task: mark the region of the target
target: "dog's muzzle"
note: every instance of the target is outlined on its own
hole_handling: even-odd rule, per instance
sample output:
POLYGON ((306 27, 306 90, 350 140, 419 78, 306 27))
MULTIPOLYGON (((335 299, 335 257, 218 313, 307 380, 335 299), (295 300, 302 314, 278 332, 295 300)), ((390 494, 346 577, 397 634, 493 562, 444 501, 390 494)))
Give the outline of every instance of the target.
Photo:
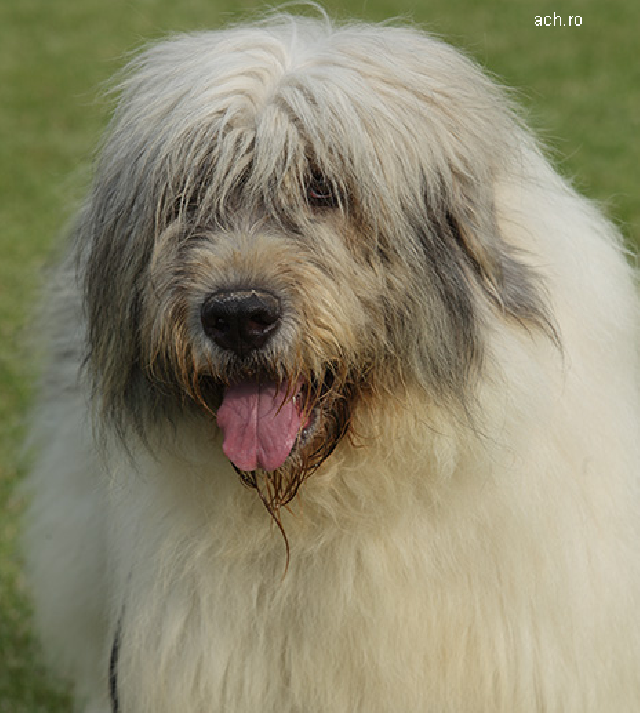
MULTIPOLYGON (((303 414, 298 395, 300 384, 292 392, 287 384, 281 385, 267 379, 253 376, 226 385, 223 391, 223 401, 217 413, 217 421, 224 434, 223 450, 237 468, 250 472, 259 467, 269 471, 279 468, 289 455, 299 432, 304 425, 303 414)), ((280 299, 269 291, 252 288, 218 290, 207 297, 201 306, 201 322, 205 333, 218 348, 232 353, 241 361, 264 346, 269 339, 279 328, 282 313, 280 299)))
POLYGON ((293 496, 302 478, 317 467, 330 454, 348 427, 350 406, 348 392, 335 389, 335 371, 329 364, 323 372, 305 374, 296 370, 282 378, 279 363, 263 369, 252 364, 252 354, 261 357, 260 352, 281 327, 283 313, 280 298, 268 290, 241 286, 229 289, 220 289, 208 295, 202 303, 200 313, 202 328, 211 343, 231 356, 234 369, 220 385, 222 400, 217 409, 216 420, 223 436, 222 450, 245 480, 255 479, 256 470, 273 473, 287 464, 291 475, 278 499, 279 504, 286 502, 293 496))

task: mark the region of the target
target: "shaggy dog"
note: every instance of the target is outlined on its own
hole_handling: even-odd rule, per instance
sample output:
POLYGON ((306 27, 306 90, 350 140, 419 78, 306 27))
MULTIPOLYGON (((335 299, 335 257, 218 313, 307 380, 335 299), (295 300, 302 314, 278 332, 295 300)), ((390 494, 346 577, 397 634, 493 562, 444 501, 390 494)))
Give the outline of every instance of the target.
POLYGON ((92 189, 74 224, 73 252, 51 285, 45 322, 51 356, 36 413, 35 437, 40 449, 29 483, 33 498, 28 514, 27 559, 39 627, 54 664, 73 681, 83 711, 139 713, 636 713, 640 710, 640 534, 637 301, 633 276, 615 228, 553 171, 499 87, 458 51, 416 30, 277 16, 259 24, 175 37, 147 49, 132 63, 119 85, 120 99, 97 164, 92 189))

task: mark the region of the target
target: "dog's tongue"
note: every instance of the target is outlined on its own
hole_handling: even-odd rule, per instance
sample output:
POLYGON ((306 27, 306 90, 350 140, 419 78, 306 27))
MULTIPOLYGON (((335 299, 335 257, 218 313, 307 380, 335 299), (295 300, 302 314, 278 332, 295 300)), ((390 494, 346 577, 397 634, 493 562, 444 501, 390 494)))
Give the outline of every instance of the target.
POLYGON ((273 382, 263 383, 241 382, 225 388, 222 404, 217 413, 217 423, 223 432, 223 452, 239 470, 251 471, 259 467, 268 471, 274 470, 282 465, 291 451, 301 424, 301 415, 293 399, 296 392, 290 393, 288 399, 286 385, 279 387, 273 382))

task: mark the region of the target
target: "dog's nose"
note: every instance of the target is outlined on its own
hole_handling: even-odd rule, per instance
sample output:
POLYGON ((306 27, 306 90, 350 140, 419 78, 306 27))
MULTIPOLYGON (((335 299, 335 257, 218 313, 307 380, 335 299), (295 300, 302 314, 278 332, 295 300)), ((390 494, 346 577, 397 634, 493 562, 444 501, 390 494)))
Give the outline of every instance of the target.
POLYGON ((278 327, 281 315, 280 300, 270 292, 252 289, 222 290, 207 296, 201 307, 201 323, 206 334, 222 349, 233 351, 239 356, 243 356, 249 352, 261 348, 278 327))

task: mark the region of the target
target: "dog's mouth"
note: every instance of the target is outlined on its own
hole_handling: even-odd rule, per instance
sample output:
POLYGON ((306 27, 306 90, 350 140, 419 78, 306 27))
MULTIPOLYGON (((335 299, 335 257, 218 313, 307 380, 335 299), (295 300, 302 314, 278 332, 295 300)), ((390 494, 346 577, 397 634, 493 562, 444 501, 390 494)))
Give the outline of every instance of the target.
POLYGON ((333 381, 333 374, 327 370, 320 381, 314 377, 309 380, 298 378, 293 384, 253 378, 237 381, 224 388, 222 402, 217 413, 217 423, 223 433, 223 451, 238 471, 252 472, 258 469, 268 472, 277 471, 289 461, 302 458, 321 422, 333 381))
POLYGON ((287 385, 269 381, 244 380, 232 384, 224 388, 222 403, 217 413, 217 422, 223 433, 223 451, 237 469, 244 471, 253 471, 260 468, 266 471, 274 471, 283 465, 298 440, 307 434, 313 420, 312 415, 306 413, 303 403, 304 398, 303 383, 300 379, 292 389, 287 385))
POLYGON ((257 490, 268 510, 277 521, 279 509, 293 499, 303 481, 320 466, 333 451, 349 427, 354 391, 352 383, 338 378, 330 368, 319 378, 314 375, 307 378, 297 377, 288 381, 280 381, 252 376, 234 381, 224 387, 222 399, 216 418, 223 435, 223 450, 240 476, 244 484, 257 490))
POLYGON ((295 497, 302 483, 329 457, 348 430, 356 389, 352 380, 338 377, 329 367, 320 378, 313 375, 309 378, 299 377, 284 382, 253 375, 234 381, 223 388, 222 401, 217 411, 216 419, 223 436, 223 452, 229 459, 245 485, 256 490, 260 498, 284 537, 288 563, 289 551, 288 541, 280 519, 280 509, 295 497))

